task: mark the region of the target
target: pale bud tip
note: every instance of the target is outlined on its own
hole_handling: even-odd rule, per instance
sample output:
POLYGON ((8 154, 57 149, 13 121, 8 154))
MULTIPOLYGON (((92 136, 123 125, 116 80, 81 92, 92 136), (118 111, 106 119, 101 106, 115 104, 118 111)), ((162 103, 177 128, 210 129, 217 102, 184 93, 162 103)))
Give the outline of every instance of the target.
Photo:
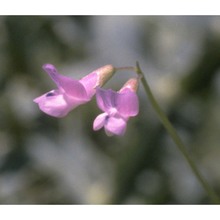
POLYGON ((124 91, 123 90, 128 88, 129 89, 134 92, 137 92, 138 87, 139 83, 139 82, 138 78, 132 78, 128 80, 123 86, 120 90, 120 91, 124 91))
POLYGON ((99 78, 98 79, 96 87, 97 86, 102 87, 113 75, 115 73, 115 69, 112 65, 108 64, 110 65, 106 65, 102 67, 101 67, 95 71, 97 74, 99 78))

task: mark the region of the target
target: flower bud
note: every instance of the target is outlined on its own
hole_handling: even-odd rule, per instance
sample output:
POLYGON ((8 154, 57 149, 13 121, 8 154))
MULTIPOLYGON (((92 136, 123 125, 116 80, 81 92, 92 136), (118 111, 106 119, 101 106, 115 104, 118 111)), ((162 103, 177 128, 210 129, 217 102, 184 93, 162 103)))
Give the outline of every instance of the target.
POLYGON ((106 65, 102 67, 101 67, 95 71, 93 72, 96 72, 98 76, 98 81, 97 79, 96 87, 101 87, 112 77, 115 72, 115 68, 112 65, 108 64, 110 65, 106 65))
POLYGON ((139 82, 138 78, 132 78, 128 80, 123 86, 120 90, 119 92, 121 92, 125 90, 125 89, 129 89, 134 92, 137 92, 138 87, 139 83, 139 82))

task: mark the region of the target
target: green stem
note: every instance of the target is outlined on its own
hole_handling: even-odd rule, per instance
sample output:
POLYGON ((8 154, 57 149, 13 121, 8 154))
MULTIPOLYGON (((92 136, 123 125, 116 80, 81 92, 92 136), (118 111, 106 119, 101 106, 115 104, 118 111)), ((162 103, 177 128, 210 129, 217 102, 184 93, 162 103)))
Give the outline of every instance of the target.
POLYGON ((207 182, 203 177, 199 171, 196 165, 186 149, 186 148, 176 131, 167 117, 158 104, 152 93, 150 88, 144 75, 141 69, 140 68, 138 61, 136 64, 136 70, 135 70, 140 77, 140 79, 142 83, 146 93, 153 107, 162 123, 168 132, 178 148, 183 155, 186 160, 191 168, 193 172, 205 190, 208 194, 213 203, 220 204, 220 199, 212 189, 207 182))

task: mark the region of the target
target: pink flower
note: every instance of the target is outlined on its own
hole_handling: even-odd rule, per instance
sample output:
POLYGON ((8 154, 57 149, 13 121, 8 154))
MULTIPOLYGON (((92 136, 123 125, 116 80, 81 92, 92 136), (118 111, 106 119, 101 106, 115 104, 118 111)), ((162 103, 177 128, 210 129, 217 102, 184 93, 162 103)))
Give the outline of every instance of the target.
POLYGON ((98 106, 104 113, 98 115, 94 121, 93 126, 93 130, 98 130, 104 127, 105 131, 108 136, 117 135, 121 136, 125 134, 128 119, 137 115, 139 111, 139 103, 138 98, 136 92, 138 83, 137 79, 130 79, 122 88, 118 93, 110 89, 106 90, 97 87, 96 97, 98 106))
POLYGON ((46 64, 42 67, 48 74, 55 83, 57 85, 57 89, 48 92, 32 100, 39 105, 40 110, 47 114, 51 116, 58 117, 62 117, 66 116, 69 112, 78 106, 87 102, 91 100, 96 91, 95 89, 97 86, 101 86, 114 74, 114 69, 111 65, 107 65, 96 70, 84 77, 80 80, 76 80, 69 77, 64 76, 58 73, 55 67, 51 64, 46 64))

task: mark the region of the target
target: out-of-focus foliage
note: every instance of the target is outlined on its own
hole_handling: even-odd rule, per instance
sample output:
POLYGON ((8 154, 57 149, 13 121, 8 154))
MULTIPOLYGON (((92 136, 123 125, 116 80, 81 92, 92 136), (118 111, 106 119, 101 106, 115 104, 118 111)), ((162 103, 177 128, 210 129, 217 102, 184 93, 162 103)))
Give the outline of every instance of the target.
MULTIPOLYGON (((149 103, 141 85, 138 92, 140 103, 140 114, 129 121, 127 131, 124 137, 107 137, 103 131, 93 132, 92 127, 93 120, 100 112, 96 105, 95 97, 90 103, 79 107, 62 119, 53 118, 44 114, 32 100, 36 97, 56 87, 41 67, 45 63, 53 63, 61 73, 79 79, 95 69, 108 64, 119 66, 132 66, 138 60, 156 97, 174 125, 201 171, 214 190, 220 195, 220 174, 219 170, 220 152, 220 79, 219 75, 220 63, 220 17, 193 17, 107 16, 6 16, 0 18, 0 132, 0 204, 7 204, 200 204, 211 203, 187 164, 158 120, 149 103)), ((124 71, 117 73, 104 87, 118 90, 134 73, 124 71)))

